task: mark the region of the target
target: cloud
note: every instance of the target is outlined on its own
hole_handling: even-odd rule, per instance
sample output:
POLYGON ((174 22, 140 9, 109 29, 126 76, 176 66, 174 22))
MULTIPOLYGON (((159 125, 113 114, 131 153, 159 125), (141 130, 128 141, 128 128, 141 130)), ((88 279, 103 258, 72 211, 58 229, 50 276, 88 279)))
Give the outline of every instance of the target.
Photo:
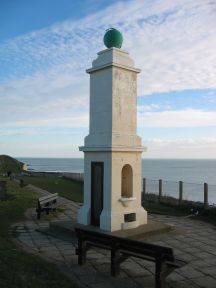
MULTIPOLYGON (((0 86, 0 94, 1 104, 4 108, 1 116, 1 122, 28 119, 51 119, 62 116, 69 117, 73 114, 78 114, 80 109, 88 109, 89 81, 84 69, 91 66, 91 62, 96 56, 97 51, 103 49, 102 39, 105 28, 111 25, 117 26, 123 33, 125 40, 125 49, 130 51, 138 66, 143 69, 139 77, 139 85, 138 94, 143 95, 155 92, 165 92, 175 90, 216 87, 216 59, 215 48, 216 44, 215 31, 215 5, 210 1, 188 1, 184 0, 156 2, 135 0, 137 1, 118 2, 107 8, 85 18, 75 21, 67 21, 6 41, 0 45, 0 66, 5 68, 3 76, 8 80, 0 86)), ((146 111, 151 109, 156 107, 146 107, 146 111)), ((214 101, 212 95, 209 101, 214 101)))
POLYGON ((193 145, 197 146, 204 145, 212 145, 216 147, 216 137, 212 137, 210 138, 203 138, 197 139, 189 138, 171 139, 165 139, 159 138, 147 139, 146 138, 145 143, 149 143, 157 145, 165 146, 170 145, 174 145, 172 144, 178 145, 181 147, 185 147, 193 145))
MULTIPOLYGON (((88 127, 89 93, 89 76, 85 73, 85 69, 89 68, 98 51, 104 49, 102 41, 105 29, 113 26, 122 31, 124 38, 123 49, 129 51, 136 64, 142 71, 138 77, 138 95, 142 96, 157 93, 195 89, 216 88, 216 55, 215 51, 216 43, 215 31, 216 23, 216 3, 209 0, 183 0, 169 1, 136 0, 132 1, 117 1, 105 9, 79 20, 74 21, 68 20, 40 30, 0 43, 0 102, 1 108, 0 119, 1 127, 9 129, 15 128, 11 133, 21 133, 17 130, 24 128, 63 128, 88 127)), ((216 114, 212 111, 189 108, 174 111, 160 104, 156 107, 150 104, 138 107, 138 121, 139 127, 216 127, 216 114)), ((214 91, 208 97, 208 101, 213 104, 215 103, 214 91)), ((23 133, 28 133, 27 129, 23 133)))
POLYGON ((6 142, 0 142, 0 148, 1 154, 5 154, 10 155, 13 157, 67 157, 75 157, 73 158, 80 157, 80 159, 83 155, 83 153, 78 151, 78 146, 70 143, 66 143, 62 141, 61 143, 53 143, 48 142, 36 143, 32 142, 29 146, 29 143, 23 142, 17 142, 16 145, 16 151, 14 148, 14 143, 4 141, 6 142))
POLYGON ((62 128, 84 128, 88 126, 88 120, 89 122, 88 114, 84 114, 78 113, 78 115, 75 115, 71 117, 60 117, 56 118, 44 119, 36 120, 38 119, 32 120, 16 121, 16 123, 12 122, 10 124, 10 122, 5 124, 5 127, 9 128, 12 127, 24 127, 39 128, 37 127, 46 128, 57 128, 55 129, 62 128))
POLYGON ((149 104, 143 105, 138 105, 137 109, 139 113, 143 113, 145 111, 151 111, 161 109, 161 105, 153 103, 149 104))
POLYGON ((1 118, 1 127, 5 126, 10 127, 14 126, 18 127, 25 126, 40 126, 44 127, 48 125, 52 127, 56 124, 56 127, 63 126, 63 124, 58 124, 64 122, 66 127, 82 127, 88 123, 88 89, 87 85, 82 85, 83 79, 75 75, 70 75, 66 73, 62 73, 61 75, 50 76, 49 74, 45 74, 38 76, 25 78, 21 80, 9 81, 11 82, 1 86, 0 85, 1 105, 5 109, 1 109, 0 120, 1 118))
POLYGON ((216 159, 216 137, 206 138, 195 139, 191 138, 171 139, 151 138, 153 139, 143 139, 143 145, 147 147, 147 152, 142 156, 149 158, 178 158, 182 159, 187 158, 201 158, 216 159))
POLYGON ((119 28, 123 33, 125 39, 123 48, 129 51, 142 71, 139 77, 139 94, 143 95, 158 92, 166 92, 177 90, 216 87, 216 59, 215 48, 216 44, 215 31, 216 20, 215 15, 216 4, 209 0, 204 1, 200 0, 194 1, 183 0, 169 1, 137 1, 118 2, 105 9, 78 21, 66 21, 38 31, 7 41, 0 46, 0 65, 5 68, 4 76, 8 78, 18 78, 23 75, 48 72, 61 74, 62 68, 70 74, 82 76, 81 73, 88 67, 98 51, 103 49, 102 38, 106 28, 112 26, 119 28))
POLYGON ((138 111, 138 126, 141 127, 204 127, 209 126, 216 127, 216 112, 191 109, 187 109, 183 110, 169 111, 156 112, 152 112, 138 111))
POLYGON ((205 102, 206 101, 212 105, 216 103, 216 91, 214 90, 210 91, 209 92, 205 98, 205 102))

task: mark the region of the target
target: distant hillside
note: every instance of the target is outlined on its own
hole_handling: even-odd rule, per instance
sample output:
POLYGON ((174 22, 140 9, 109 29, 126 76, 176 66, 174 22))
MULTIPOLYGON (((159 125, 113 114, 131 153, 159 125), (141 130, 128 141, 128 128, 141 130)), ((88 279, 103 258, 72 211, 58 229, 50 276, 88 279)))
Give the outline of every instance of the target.
POLYGON ((8 173, 6 172, 10 171, 14 173, 18 173, 23 171, 23 167, 24 163, 20 162, 17 160, 7 155, 0 155, 0 173, 8 173))

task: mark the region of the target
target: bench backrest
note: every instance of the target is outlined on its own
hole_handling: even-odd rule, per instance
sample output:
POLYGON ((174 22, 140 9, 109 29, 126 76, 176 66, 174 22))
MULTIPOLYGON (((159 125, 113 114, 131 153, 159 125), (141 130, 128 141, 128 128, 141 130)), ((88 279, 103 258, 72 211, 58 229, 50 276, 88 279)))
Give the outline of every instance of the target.
POLYGON ((172 248, 162 246, 134 240, 126 238, 123 238, 104 233, 96 232, 97 231, 86 230, 78 228, 75 228, 78 237, 80 237, 84 240, 89 241, 93 243, 100 244, 111 248, 114 247, 118 249, 123 252, 127 253, 128 252, 136 254, 144 255, 154 259, 159 258, 163 260, 174 262, 175 260, 172 248))
POLYGON ((75 227, 75 231, 78 237, 81 237, 82 240, 85 240, 90 241, 97 244, 101 244, 103 245, 111 248, 112 246, 116 245, 116 241, 115 238, 117 237, 112 237, 112 236, 108 234, 104 234, 91 231, 87 231, 76 228, 75 227))
POLYGON ((38 202, 40 205, 41 206, 51 203, 55 203, 56 202, 58 197, 58 193, 54 193, 54 194, 47 195, 39 198, 38 202))

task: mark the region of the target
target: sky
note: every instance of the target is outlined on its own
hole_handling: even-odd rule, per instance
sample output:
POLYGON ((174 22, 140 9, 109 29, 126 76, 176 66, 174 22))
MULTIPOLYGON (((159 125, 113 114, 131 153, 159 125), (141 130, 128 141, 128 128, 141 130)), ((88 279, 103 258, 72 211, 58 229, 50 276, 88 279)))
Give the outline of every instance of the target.
POLYGON ((107 28, 114 27, 123 33, 124 40, 122 48, 130 53, 135 62, 136 67, 142 70, 138 77, 137 117, 138 121, 138 133, 142 138, 143 146, 147 147, 147 151, 142 156, 146 158, 216 158, 216 38, 215 34, 216 24, 216 0, 124 0, 120 1, 104 0, 0 0, 0 154, 6 154, 16 157, 84 157, 77 147, 84 145, 84 136, 88 135, 89 117, 89 75, 84 71, 90 67, 98 52, 105 49, 102 38, 107 28))

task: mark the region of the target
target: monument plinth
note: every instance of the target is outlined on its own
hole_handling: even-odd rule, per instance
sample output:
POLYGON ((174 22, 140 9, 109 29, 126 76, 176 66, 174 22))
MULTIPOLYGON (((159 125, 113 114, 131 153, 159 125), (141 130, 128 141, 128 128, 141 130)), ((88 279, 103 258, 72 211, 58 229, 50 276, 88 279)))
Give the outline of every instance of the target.
MULTIPOLYGON (((111 47, 98 53, 97 59, 93 61, 91 68, 86 71, 90 74, 90 125, 89 134, 85 139, 84 146, 79 149, 84 152, 84 206, 79 210, 78 217, 78 223, 86 225, 95 225, 106 231, 112 231, 124 229, 134 228, 147 223, 147 213, 141 205, 141 156, 143 149, 141 143, 141 139, 137 134, 136 106, 137 88, 137 75, 141 70, 136 68, 135 69, 133 60, 129 57, 129 53, 116 47, 111 47)), ((115 46, 115 40, 110 39, 110 42, 115 46)))

